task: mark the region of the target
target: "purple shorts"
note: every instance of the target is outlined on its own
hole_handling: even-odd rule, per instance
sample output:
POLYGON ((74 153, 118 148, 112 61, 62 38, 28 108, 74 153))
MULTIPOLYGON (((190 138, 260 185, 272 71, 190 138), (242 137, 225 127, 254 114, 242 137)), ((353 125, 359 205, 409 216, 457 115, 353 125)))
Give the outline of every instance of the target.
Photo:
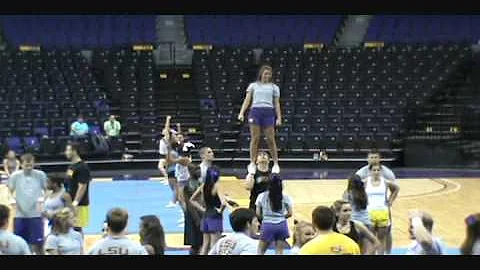
POLYGON ((283 241, 289 238, 290 237, 288 227, 287 221, 285 220, 279 223, 272 223, 262 222, 261 229, 261 233, 260 240, 261 240, 268 243, 275 241, 283 241))
POLYGON ((263 128, 270 127, 275 125, 276 117, 275 109, 274 108, 266 107, 252 107, 250 111, 248 117, 248 123, 250 124, 254 124, 258 125, 263 128))
POLYGON ((44 225, 43 218, 39 217, 33 218, 14 218, 14 234, 15 234, 21 237, 29 244, 42 244, 44 241, 44 225))
POLYGON ((202 219, 201 227, 201 231, 204 233, 219 233, 223 232, 223 221, 222 217, 218 218, 210 217, 206 217, 202 219))

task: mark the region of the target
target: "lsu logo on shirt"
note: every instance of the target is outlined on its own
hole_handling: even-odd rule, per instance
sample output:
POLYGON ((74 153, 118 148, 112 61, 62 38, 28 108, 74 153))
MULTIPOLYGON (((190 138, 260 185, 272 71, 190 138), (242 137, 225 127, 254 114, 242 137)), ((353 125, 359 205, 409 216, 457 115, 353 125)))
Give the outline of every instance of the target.
POLYGON ((256 178, 256 183, 258 183, 267 182, 268 180, 268 176, 260 176, 256 178))
POLYGON ((338 245, 334 246, 333 245, 330 249, 333 254, 338 254, 343 253, 343 250, 342 246, 338 245))

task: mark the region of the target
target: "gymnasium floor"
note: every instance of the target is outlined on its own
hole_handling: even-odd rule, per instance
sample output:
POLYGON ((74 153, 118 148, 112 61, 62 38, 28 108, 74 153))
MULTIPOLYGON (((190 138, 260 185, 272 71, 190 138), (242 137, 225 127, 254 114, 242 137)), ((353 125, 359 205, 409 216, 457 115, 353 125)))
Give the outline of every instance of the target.
MULTIPOLYGON (((412 208, 417 208, 430 212, 435 220, 434 233, 442 238, 449 247, 448 254, 458 254, 458 247, 463 240, 465 231, 463 219, 472 212, 480 212, 480 170, 415 170, 401 169, 395 171, 401 188, 399 196, 392 209, 394 246, 393 254, 403 254, 409 242, 408 236, 407 211, 412 208)), ((160 182, 158 178, 153 178, 122 181, 113 181, 109 178, 95 179, 91 186, 91 218, 89 227, 85 229, 87 250, 100 236, 105 215, 108 209, 114 206, 125 207, 129 212, 128 234, 134 239, 138 239, 138 228, 140 215, 154 214, 159 216, 166 232, 167 254, 174 255, 188 254, 187 247, 183 245, 183 229, 177 221, 180 217, 180 207, 170 208, 165 207, 171 196, 169 187, 160 182)), ((346 178, 350 171, 341 170, 319 171, 308 169, 283 169, 282 174, 285 180, 285 192, 292 197, 294 204, 294 218, 299 219, 309 220, 313 208, 319 205, 329 205, 335 200, 340 198, 346 186, 346 178)), ((224 173, 230 175, 221 177, 221 186, 223 191, 243 206, 248 205, 248 193, 245 189, 241 180, 243 171, 229 170, 224 173)), ((224 225, 225 233, 231 232, 231 228, 228 222, 228 209, 224 216, 224 225)), ((0 186, 0 203, 5 203, 6 195, 6 187, 0 186)), ((290 228, 294 219, 290 219, 290 228)), ((273 254, 272 249, 266 254, 273 254)))

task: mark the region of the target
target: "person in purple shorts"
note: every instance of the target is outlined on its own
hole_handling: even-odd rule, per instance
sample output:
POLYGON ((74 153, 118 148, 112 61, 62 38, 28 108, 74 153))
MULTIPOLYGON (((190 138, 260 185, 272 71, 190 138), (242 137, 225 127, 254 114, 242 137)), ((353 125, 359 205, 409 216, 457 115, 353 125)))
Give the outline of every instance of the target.
POLYGON ((292 216, 292 202, 290 197, 283 193, 283 189, 282 180, 278 174, 272 174, 268 186, 268 190, 262 193, 257 198, 256 203, 256 210, 257 216, 262 218, 262 223, 260 231, 260 240, 258 248, 258 254, 264 255, 269 245, 273 242, 275 243, 275 254, 279 255, 283 254, 284 244, 286 240, 290 237, 288 228, 287 219, 292 216))
POLYGON ((32 252, 38 255, 43 255, 44 231, 44 223, 41 214, 42 208, 41 204, 43 201, 47 186, 47 176, 43 171, 34 169, 34 156, 28 153, 21 156, 22 170, 15 171, 10 177, 8 183, 9 191, 15 199, 15 204, 14 233, 22 237, 31 247, 32 252))
POLYGON ((275 138, 275 126, 281 126, 280 92, 279 87, 272 82, 272 66, 264 65, 260 67, 257 81, 250 84, 247 89, 247 93, 237 119, 243 123, 245 112, 251 103, 251 108, 248 117, 248 121, 251 135, 250 148, 250 163, 248 166, 248 172, 253 175, 256 170, 256 161, 262 132, 266 136, 268 145, 273 161, 272 173, 280 173, 277 149, 275 138))
POLYGON ((220 238, 223 231, 223 212, 226 206, 226 204, 223 197, 219 191, 219 186, 218 181, 220 177, 220 172, 214 165, 208 169, 206 174, 205 181, 194 193, 190 199, 191 204, 202 212, 204 213, 201 223, 201 230, 203 233, 203 241, 200 255, 207 255, 209 251, 220 238), (200 194, 202 194, 205 207, 200 204, 197 200, 200 194))

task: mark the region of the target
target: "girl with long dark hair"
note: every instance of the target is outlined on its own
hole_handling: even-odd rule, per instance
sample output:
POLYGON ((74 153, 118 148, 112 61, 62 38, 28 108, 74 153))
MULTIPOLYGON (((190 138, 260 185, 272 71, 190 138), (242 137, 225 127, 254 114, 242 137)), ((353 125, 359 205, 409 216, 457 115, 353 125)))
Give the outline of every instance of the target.
POLYGON ((284 244, 286 240, 290 237, 288 228, 287 219, 292 216, 292 202, 289 196, 283 193, 283 189, 282 180, 278 174, 272 174, 269 182, 268 189, 257 197, 256 204, 256 212, 258 217, 261 217, 262 220, 260 242, 259 241, 258 253, 264 255, 270 243, 275 242, 275 254, 283 254, 284 244))

